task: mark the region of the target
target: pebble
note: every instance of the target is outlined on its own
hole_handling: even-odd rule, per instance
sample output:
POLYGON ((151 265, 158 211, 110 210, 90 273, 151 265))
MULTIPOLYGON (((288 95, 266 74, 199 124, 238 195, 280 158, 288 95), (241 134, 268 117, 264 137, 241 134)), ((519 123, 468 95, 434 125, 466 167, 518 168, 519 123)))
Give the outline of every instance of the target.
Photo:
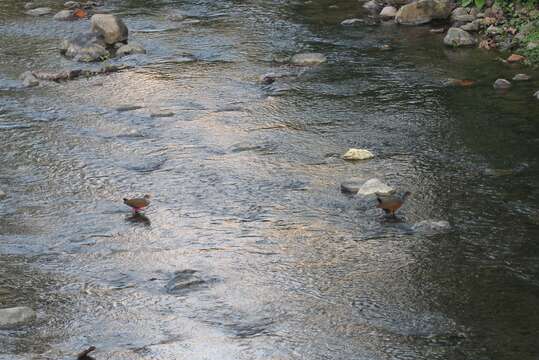
POLYGON ((516 74, 513 78, 512 80, 517 81, 526 81, 531 79, 531 76, 530 76, 526 74, 516 74))
POLYGON ((493 87, 496 89, 507 89, 511 87, 511 83, 508 80, 504 79, 498 79, 494 82, 493 87))
POLYGON ((369 159, 374 157, 374 154, 368 150, 364 149, 361 149, 351 148, 342 156, 344 160, 362 160, 369 159))
POLYGON ((23 306, 21 307, 17 307, 0 309, 0 328, 6 328, 26 324, 32 321, 36 318, 36 314, 34 310, 28 307, 23 306))

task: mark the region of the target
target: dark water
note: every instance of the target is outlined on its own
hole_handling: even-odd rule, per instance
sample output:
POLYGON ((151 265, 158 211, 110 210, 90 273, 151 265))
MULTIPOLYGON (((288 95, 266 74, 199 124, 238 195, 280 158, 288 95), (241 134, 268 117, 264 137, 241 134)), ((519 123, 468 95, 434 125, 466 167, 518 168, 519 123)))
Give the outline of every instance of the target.
POLYGON ((521 67, 509 67, 495 60, 497 54, 444 48, 439 35, 429 33, 427 28, 403 28, 390 24, 374 24, 355 1, 322 2, 250 1, 108 1, 105 7, 122 15, 131 30, 131 38, 143 44, 149 53, 120 60, 136 67, 112 75, 20 89, 16 78, 27 69, 58 69, 77 66, 57 55, 60 38, 89 28, 88 22, 54 22, 50 17, 32 18, 22 15, 22 1, 0 2, 0 188, 9 195, 0 202, 0 307, 27 305, 37 310, 39 319, 29 327, 0 331, 0 359, 68 359, 84 348, 95 344, 99 359, 537 359, 539 324, 539 103, 531 96, 539 87, 539 73, 521 67), (353 177, 367 180, 374 177, 413 194, 395 222, 384 220, 371 199, 346 196, 339 191, 339 183, 353 177), (303 50, 326 53, 329 62, 319 67, 299 70, 278 61, 303 50), (120 199, 127 195, 153 194, 154 200, 145 217, 132 218, 120 199), (515 84, 508 93, 495 93, 491 85, 497 77, 509 77, 526 71, 537 80, 515 84), (377 158, 361 163, 343 162, 339 156, 351 146, 372 149, 377 158), (447 220, 452 226, 450 232, 412 232, 413 224, 426 220, 447 220), (456 88, 442 85, 448 77, 480 80, 473 88, 456 88), (269 87, 258 84, 259 75, 270 72, 288 74, 269 87), (173 22, 165 17, 178 11, 199 22, 173 22), (359 16, 367 22, 351 27, 339 26, 341 20, 359 16), (126 105, 142 106, 135 111, 116 111, 126 105), (151 117, 157 112, 174 112, 171 117, 151 117))

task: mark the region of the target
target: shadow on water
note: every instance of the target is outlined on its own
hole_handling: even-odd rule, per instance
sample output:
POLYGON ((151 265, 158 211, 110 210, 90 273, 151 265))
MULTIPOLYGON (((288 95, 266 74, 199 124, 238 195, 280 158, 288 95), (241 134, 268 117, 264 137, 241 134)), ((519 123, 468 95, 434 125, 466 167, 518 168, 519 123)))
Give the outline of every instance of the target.
POLYGON ((151 221, 150 220, 147 216, 142 213, 138 212, 135 212, 131 215, 126 217, 125 220, 132 223, 139 223, 144 225, 147 226, 151 225, 151 221))

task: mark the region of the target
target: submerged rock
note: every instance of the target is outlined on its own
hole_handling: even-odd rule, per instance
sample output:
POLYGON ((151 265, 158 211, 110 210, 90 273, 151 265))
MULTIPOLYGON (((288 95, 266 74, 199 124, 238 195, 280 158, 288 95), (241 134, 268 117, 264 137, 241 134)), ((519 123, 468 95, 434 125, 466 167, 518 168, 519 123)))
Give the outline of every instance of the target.
POLYGON ((71 39, 65 39, 62 43, 60 49, 61 53, 67 57, 72 58, 77 61, 88 62, 100 61, 110 57, 110 54, 102 37, 96 33, 83 33, 71 39))
POLYGON ((451 13, 452 3, 448 0, 419 0, 403 6, 396 12, 395 20, 396 22, 403 25, 418 25, 427 23, 437 19, 447 19, 451 13))
POLYGON ((209 282, 213 281, 213 279, 207 280, 196 270, 186 269, 188 270, 176 271, 171 279, 167 283, 165 287, 167 293, 175 295, 181 295, 186 293, 190 291, 198 290, 207 286, 209 282))
POLYGON ((128 43, 130 44, 123 45, 118 48, 116 52, 116 56, 120 57, 125 55, 136 54, 145 54, 146 52, 145 48, 141 45, 136 43, 128 43))
POLYGON ((390 19, 391 18, 395 18, 396 14, 397 14, 397 10, 395 7, 391 6, 385 6, 381 11, 379 15, 384 18, 390 19))
POLYGON ((395 190, 391 187, 385 184, 378 179, 374 178, 367 181, 359 188, 357 193, 363 195, 367 195, 377 193, 387 193, 395 190))
POLYGON ((365 181, 361 179, 351 179, 341 183, 340 188, 341 188, 341 192, 346 193, 353 194, 357 194, 362 185, 366 182, 365 181))
POLYGON ((507 89, 511 87, 511 83, 508 80, 504 79, 498 79, 494 82, 493 87, 496 89, 507 89))
POLYGON ((36 318, 36 314, 34 310, 28 307, 20 307, 8 308, 0 309, 0 328, 6 328, 26 324, 32 321, 36 318))
POLYGON ((314 65, 318 65, 327 61, 327 60, 326 56, 320 53, 301 53, 294 55, 291 59, 291 63, 295 65, 306 66, 314 65))
POLYGON ((52 9, 47 7, 41 7, 33 9, 32 9, 25 12, 25 14, 32 16, 41 16, 49 14, 52 12, 52 9))
POLYGON ((354 24, 359 22, 360 24, 362 21, 363 20, 356 18, 352 18, 350 19, 342 20, 341 25, 349 26, 350 25, 354 25, 354 24))
POLYGON ((343 155, 343 159, 348 160, 363 160, 372 158, 375 156, 369 150, 363 149, 359 149, 351 148, 343 155))
POLYGON ((516 74, 512 79, 512 80, 517 81, 526 81, 531 79, 531 76, 530 76, 526 74, 516 74))
POLYGON ((412 228, 414 231, 425 234, 432 234, 436 233, 443 232, 450 230, 451 226, 449 222, 444 220, 437 221, 431 220, 424 220, 413 225, 412 228))
POLYGON ((443 40, 445 45, 457 47, 464 46, 472 46, 476 44, 476 39, 466 31, 459 28, 452 27, 448 31, 446 35, 443 40))
POLYGON ((39 85, 39 81, 34 75, 31 71, 27 71, 20 75, 20 80, 22 80, 24 88, 25 87, 32 87, 37 86, 39 85))
POLYGON ((129 32, 127 27, 124 23, 118 16, 107 14, 94 14, 91 19, 91 31, 99 34, 103 37, 106 44, 111 45, 120 42, 126 42, 128 39, 128 34, 129 32))

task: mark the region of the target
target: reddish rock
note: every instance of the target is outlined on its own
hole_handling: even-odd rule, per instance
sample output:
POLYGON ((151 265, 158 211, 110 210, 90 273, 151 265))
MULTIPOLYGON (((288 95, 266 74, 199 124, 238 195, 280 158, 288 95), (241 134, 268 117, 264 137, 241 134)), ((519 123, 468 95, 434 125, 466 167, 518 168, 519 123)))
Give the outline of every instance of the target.
POLYGON ((523 61, 526 59, 524 56, 516 54, 512 54, 507 58, 507 62, 510 63, 522 62, 523 61))

